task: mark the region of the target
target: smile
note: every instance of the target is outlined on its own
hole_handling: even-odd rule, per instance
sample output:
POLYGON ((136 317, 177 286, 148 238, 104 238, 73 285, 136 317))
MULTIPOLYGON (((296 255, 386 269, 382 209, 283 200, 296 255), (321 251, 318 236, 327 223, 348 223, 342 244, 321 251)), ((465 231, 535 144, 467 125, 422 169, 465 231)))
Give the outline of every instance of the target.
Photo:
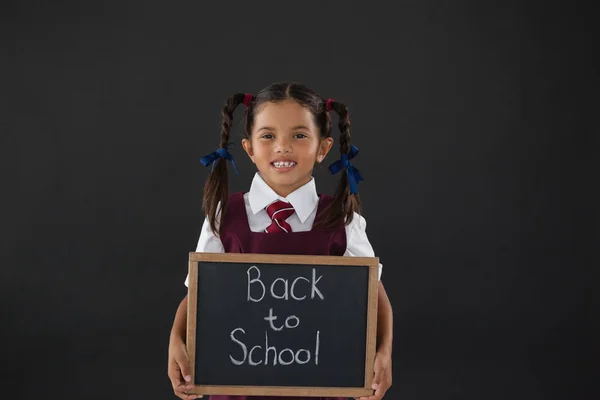
POLYGON ((292 167, 296 165, 296 162, 292 161, 276 161, 271 163, 275 168, 287 168, 292 167))

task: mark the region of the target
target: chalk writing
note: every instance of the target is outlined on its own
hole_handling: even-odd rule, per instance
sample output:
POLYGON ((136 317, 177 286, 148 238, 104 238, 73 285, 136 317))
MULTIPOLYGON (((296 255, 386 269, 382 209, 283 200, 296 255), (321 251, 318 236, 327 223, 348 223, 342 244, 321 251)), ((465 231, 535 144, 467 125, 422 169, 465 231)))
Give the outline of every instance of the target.
MULTIPOLYGON (((317 276, 316 268, 312 268, 310 277, 297 276, 290 283, 290 279, 279 277, 273 280, 270 284, 261 279, 261 271, 257 266, 253 265, 246 270, 247 281, 247 289, 246 298, 247 302, 260 303, 268 293, 273 299, 286 301, 290 299, 297 301, 312 300, 323 300, 326 298, 317 286, 323 275, 317 276)), ((315 336, 315 348, 310 350, 302 348, 295 350, 288 348, 278 349, 274 346, 269 346, 269 332, 265 329, 265 340, 264 347, 260 345, 254 345, 248 352, 248 347, 243 339, 246 332, 241 326, 231 330, 230 337, 231 341, 237 345, 239 349, 234 355, 229 354, 229 358, 234 365, 242 365, 247 362, 250 366, 269 365, 269 359, 273 360, 271 365, 308 364, 312 359, 315 365, 319 365, 320 331, 316 329, 315 336)), ((300 324, 300 318, 295 315, 290 315, 277 324, 278 316, 274 314, 274 309, 270 308, 267 316, 263 318, 268 324, 269 329, 276 332, 281 332, 285 329, 296 329, 300 324)))

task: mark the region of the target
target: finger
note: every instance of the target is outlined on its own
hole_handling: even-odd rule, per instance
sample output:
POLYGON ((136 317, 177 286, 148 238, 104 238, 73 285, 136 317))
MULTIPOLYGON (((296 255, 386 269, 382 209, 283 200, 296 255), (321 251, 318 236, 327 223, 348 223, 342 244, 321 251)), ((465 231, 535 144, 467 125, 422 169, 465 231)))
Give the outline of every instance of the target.
POLYGON ((378 388, 373 395, 368 397, 367 399, 370 400, 381 400, 384 396, 385 393, 389 387, 389 385, 381 384, 380 384, 378 388))
POLYGON ((173 388, 174 392, 179 393, 188 393, 192 391, 195 387, 196 386, 192 383, 188 384, 183 383, 180 378, 176 384, 177 379, 173 379, 175 380, 172 380, 173 384, 173 388))
POLYGON ((381 400, 387 390, 387 389, 384 385, 380 385, 378 389, 370 396, 360 397, 359 400, 381 400))
POLYGON ((176 362, 179 367, 181 375, 185 379, 186 383, 191 381, 191 373, 189 365, 188 360, 187 354, 185 354, 180 357, 176 358, 176 362))
POLYGON ((177 394, 177 396, 184 400, 192 400, 203 397, 201 396, 203 395, 190 394, 181 393, 177 394))
POLYGON ((182 384, 175 387, 174 388, 175 391, 180 392, 189 392, 195 388, 196 387, 192 384, 182 384))
POLYGON ((373 395, 371 396, 365 397, 361 397, 360 400, 380 400, 381 398, 377 396, 373 395))
POLYGON ((182 383, 180 379, 176 378, 171 378, 172 386, 174 390, 178 390, 182 387, 182 383))
POLYGON ((169 373, 169 377, 171 381, 173 390, 177 390, 181 387, 183 383, 181 379, 178 376, 171 373, 169 373))
POLYGON ((190 394, 182 392, 175 392, 176 396, 177 396, 184 400, 192 400, 198 398, 202 398, 203 396, 204 395, 196 394, 190 394))
POLYGON ((377 389, 372 397, 372 400, 381 400, 383 397, 387 389, 386 389, 384 385, 380 385, 378 389, 377 389))
POLYGON ((181 358, 176 358, 174 362, 169 371, 169 376, 171 379, 174 390, 175 389, 185 384, 186 389, 193 388, 193 382, 191 382, 191 376, 189 372, 188 373, 189 367, 187 364, 187 357, 183 357, 183 361, 181 358))
POLYGON ((381 381, 385 371, 385 368, 381 366, 381 364, 377 362, 374 366, 374 375, 371 386, 373 390, 377 390, 381 383, 381 381))
POLYGON ((374 400, 376 399, 375 395, 376 391, 373 395, 369 396, 364 396, 357 399, 359 400, 374 400))
POLYGON ((168 375, 171 381, 173 389, 176 390, 180 387, 184 385, 185 383, 182 378, 181 373, 178 366, 175 364, 174 366, 169 369, 168 375))
POLYGON ((178 367, 176 370, 171 371, 170 376, 172 384, 174 391, 179 392, 189 392, 194 389, 195 386, 193 382, 188 383, 183 380, 180 372, 178 367))

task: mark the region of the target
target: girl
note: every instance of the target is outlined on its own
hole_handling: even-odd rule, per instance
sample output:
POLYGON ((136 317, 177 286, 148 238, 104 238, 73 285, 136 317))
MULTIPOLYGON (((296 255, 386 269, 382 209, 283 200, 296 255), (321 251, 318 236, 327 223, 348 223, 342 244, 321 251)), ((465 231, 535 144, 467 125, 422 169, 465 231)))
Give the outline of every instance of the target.
MULTIPOLYGON (((363 179, 349 160, 357 154, 357 149, 350 144, 350 122, 347 108, 344 104, 323 98, 305 86, 295 83, 277 83, 266 87, 255 96, 238 93, 229 98, 223 108, 220 146, 217 151, 204 157, 202 163, 213 168, 204 187, 203 208, 205 217, 196 252, 229 252, 363 256, 374 256, 373 250, 366 235, 366 221, 359 214, 359 199, 357 193, 357 183, 363 179), (241 144, 258 170, 247 193, 228 194, 227 161, 235 165, 228 148, 233 114, 239 104, 246 106, 244 121, 246 132, 241 144), (315 164, 323 161, 333 145, 331 134, 331 110, 339 115, 340 144, 341 158, 329 167, 332 173, 341 172, 340 183, 334 196, 317 195, 312 172, 315 164)), ((377 348, 374 367, 373 395, 363 399, 380 400, 392 383, 392 312, 391 305, 380 279, 378 293, 378 309, 377 348)), ((182 399, 194 399, 202 396, 185 393, 193 388, 185 345, 187 306, 187 295, 178 306, 170 338, 168 372, 175 394, 182 399)), ((225 396, 210 395, 211 400, 240 400, 253 399, 276 400, 275 397, 225 396)), ((327 398, 327 400, 342 400, 342 398, 327 398)))

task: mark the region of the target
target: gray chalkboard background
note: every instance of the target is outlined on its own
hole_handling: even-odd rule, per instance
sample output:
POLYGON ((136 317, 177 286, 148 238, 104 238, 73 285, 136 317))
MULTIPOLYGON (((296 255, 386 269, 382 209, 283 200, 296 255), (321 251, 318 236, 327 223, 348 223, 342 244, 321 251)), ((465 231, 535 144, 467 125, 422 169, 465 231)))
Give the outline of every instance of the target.
MULTIPOLYGON (((184 297, 189 251, 195 251, 204 216, 201 209, 202 188, 209 171, 198 160, 218 147, 223 103, 235 92, 254 93, 274 81, 295 80, 348 105, 352 124, 352 142, 361 150, 353 162, 365 179, 359 186, 369 238, 383 265, 382 280, 394 309, 393 384, 384 400, 535 400, 600 398, 584 386, 597 362, 599 332, 590 326, 598 301, 598 175, 598 104, 597 19, 592 2, 473 1, 409 0, 400 2, 270 1, 43 1, 5 0, 0 7, 0 203, 0 303, 2 307, 2 386, 18 398, 47 397, 64 399, 159 400, 176 399, 167 375, 167 351, 175 310, 184 297)), ((241 175, 230 174, 231 191, 248 190, 255 168, 241 148, 240 110, 232 126, 232 152, 241 175)), ((323 168, 315 170, 318 191, 333 195, 338 178, 323 168)), ((323 165, 337 160, 340 148, 335 146, 323 165)))

